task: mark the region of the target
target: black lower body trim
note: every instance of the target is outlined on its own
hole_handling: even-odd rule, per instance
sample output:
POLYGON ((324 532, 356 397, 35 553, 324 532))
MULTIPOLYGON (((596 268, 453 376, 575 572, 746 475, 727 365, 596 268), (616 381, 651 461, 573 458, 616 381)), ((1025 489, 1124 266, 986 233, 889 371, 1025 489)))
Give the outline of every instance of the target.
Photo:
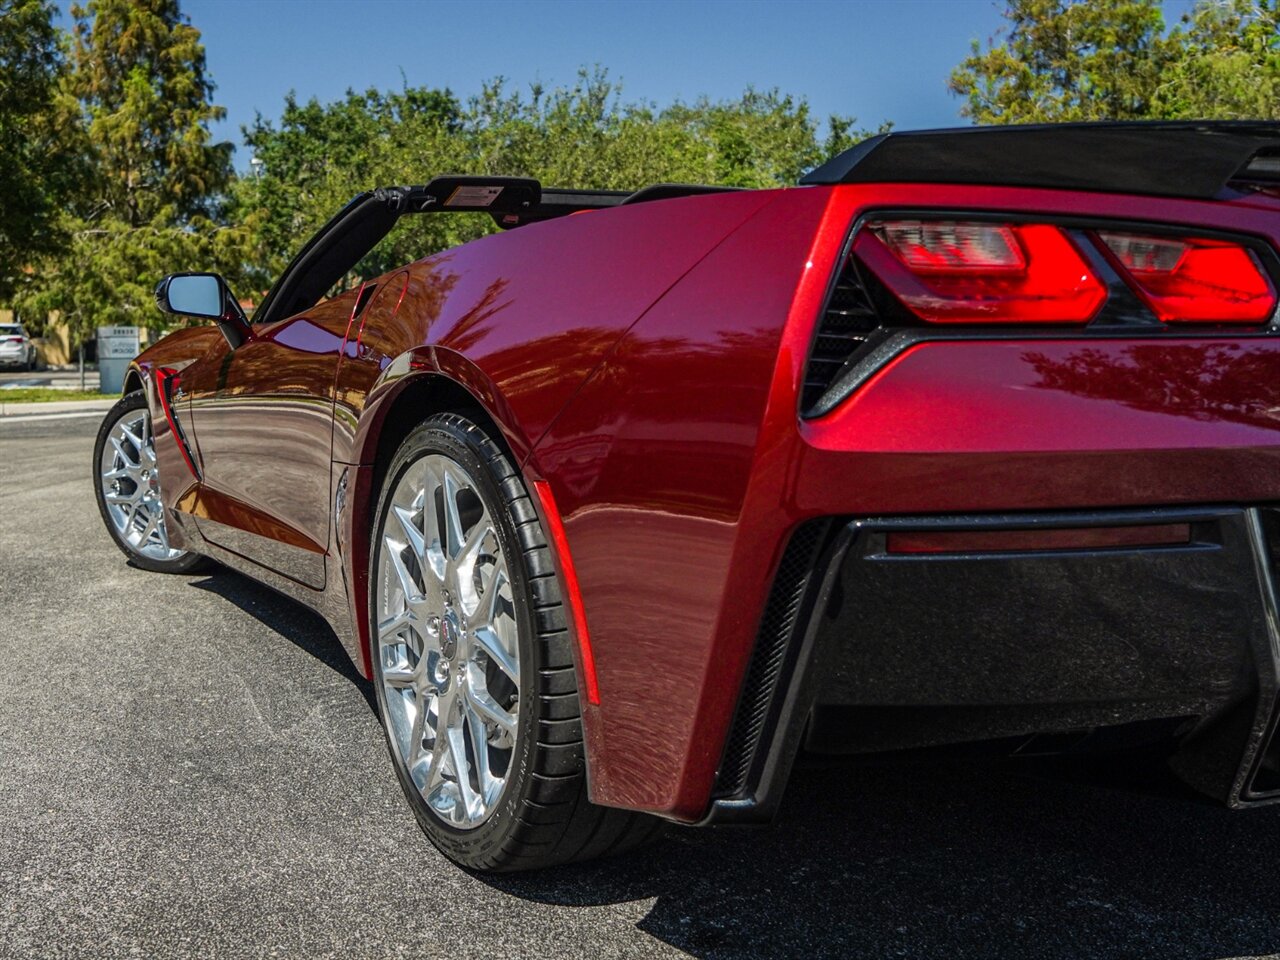
POLYGON ((798 625, 802 623, 805 595, 816 569, 817 555, 830 523, 824 519, 805 523, 794 531, 782 556, 765 609, 716 782, 716 797, 730 797, 740 794, 745 787, 770 713, 770 706, 798 625))
MULTIPOLYGON (((1010 737, 1065 734, 1178 721, 1178 742, 1170 764, 1190 785, 1234 807, 1280 800, 1280 629, 1272 557, 1280 555, 1280 512, 1264 508, 1210 507, 1049 514, 869 520, 796 531, 781 562, 725 753, 707 822, 768 820, 774 813, 807 728, 809 747, 838 752, 875 752, 1010 737), (903 533, 1116 530, 1146 527, 1154 532, 1150 544, 1099 549, 1055 546, 1091 540, 1057 536, 1040 537, 1050 548, 911 553, 890 551, 890 536, 903 533), (1189 532, 1176 544, 1159 539, 1172 525, 1189 532), (869 721, 821 728, 834 717, 868 717, 869 721)), ((1024 543, 1016 537, 959 537, 959 543, 1024 543)))

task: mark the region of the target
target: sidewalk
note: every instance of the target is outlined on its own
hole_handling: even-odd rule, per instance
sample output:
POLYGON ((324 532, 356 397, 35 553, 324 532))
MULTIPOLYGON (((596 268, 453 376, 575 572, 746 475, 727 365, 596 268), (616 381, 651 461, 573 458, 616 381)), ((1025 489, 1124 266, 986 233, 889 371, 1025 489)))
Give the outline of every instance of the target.
POLYGON ((35 417, 48 416, 86 415, 105 412, 117 401, 112 399, 60 401, 18 402, 5 402, 0 392, 0 417, 19 416, 35 417))

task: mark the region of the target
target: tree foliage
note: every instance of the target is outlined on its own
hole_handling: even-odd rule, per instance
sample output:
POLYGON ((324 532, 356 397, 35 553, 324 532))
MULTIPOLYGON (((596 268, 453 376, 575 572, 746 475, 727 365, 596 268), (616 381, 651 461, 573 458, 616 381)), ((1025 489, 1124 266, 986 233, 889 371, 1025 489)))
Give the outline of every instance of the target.
POLYGON ((1171 41, 1179 55, 1166 67, 1156 94, 1156 113, 1169 118, 1280 119, 1280 0, 1229 0, 1225 2, 1203 3, 1184 16, 1171 41))
MULTIPOLYGON (((661 109, 652 104, 626 101, 605 70, 581 71, 573 85, 549 90, 535 84, 525 93, 498 77, 465 103, 450 91, 409 87, 397 93, 349 92, 345 99, 325 105, 288 98, 278 125, 260 117, 244 132, 257 173, 236 183, 238 209, 258 244, 255 262, 263 268, 254 281, 259 291, 284 265, 302 237, 313 231, 353 195, 374 185, 421 183, 440 173, 534 176, 547 186, 631 190, 656 182, 691 182, 753 187, 787 186, 833 151, 867 135, 848 117, 831 117, 829 137, 822 142, 806 102, 774 91, 748 90, 738 101, 677 103, 661 109)), ((366 276, 495 230, 490 217, 478 215, 408 218, 361 268, 366 276)))
POLYGON ((966 100, 961 112, 980 124, 1139 118, 1148 116, 1169 54, 1159 0, 1010 0, 1004 14, 1007 24, 1003 42, 991 43, 984 52, 975 40, 972 54, 950 75, 949 89, 966 100))
POLYGON ((1280 0, 1202 0, 1172 29, 1167 28, 1159 0, 1007 0, 1005 29, 984 48, 975 41, 972 52, 950 75, 949 89, 964 100, 961 113, 979 123, 1012 123, 1092 120, 1273 118, 1280 115, 1280 0))
POLYGON ((71 6, 74 25, 70 89, 82 105, 96 173, 94 201, 105 206, 114 218, 135 227, 160 221, 176 224, 210 212, 209 201, 225 188, 231 173, 231 143, 211 144, 208 123, 224 118, 226 110, 209 102, 213 88, 205 73, 205 55, 199 32, 180 15, 177 0, 90 0, 86 7, 71 6))
POLYGON ((82 151, 74 114, 58 88, 65 69, 61 40, 53 22, 54 8, 47 0, 0 0, 0 301, 7 299, 25 278, 25 269, 39 257, 61 252, 67 239, 60 225, 60 213, 75 189, 82 151))
POLYGON ((155 281, 167 271, 221 269, 234 278, 240 274, 246 257, 245 228, 225 225, 223 195, 232 178, 231 144, 212 144, 208 124, 224 115, 210 100, 213 87, 206 76, 204 50, 197 30, 181 15, 176 0, 93 0, 85 7, 73 6, 72 51, 63 87, 79 106, 78 120, 84 155, 91 170, 60 220, 68 246, 63 256, 42 261, 17 302, 28 316, 57 312, 77 341, 89 337, 97 326, 111 324, 157 326, 165 320, 155 309, 152 293, 155 281))

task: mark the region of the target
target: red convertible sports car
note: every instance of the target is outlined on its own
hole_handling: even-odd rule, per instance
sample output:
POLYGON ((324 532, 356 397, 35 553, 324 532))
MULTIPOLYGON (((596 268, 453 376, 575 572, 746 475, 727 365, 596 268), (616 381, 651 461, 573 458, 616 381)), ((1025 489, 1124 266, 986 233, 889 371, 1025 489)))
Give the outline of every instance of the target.
POLYGON ((184 572, 210 557, 320 610, 374 686, 394 767, 420 824, 446 855, 474 869, 523 869, 615 852, 640 842, 665 820, 703 824, 770 819, 798 752, 869 753, 992 741, 1013 752, 1071 751, 1165 742, 1171 767, 1196 789, 1238 808, 1280 800, 1280 633, 1275 574, 1280 527, 1280 123, 1157 123, 993 128, 884 134, 832 159, 791 188, 754 191, 664 184, 629 193, 542 188, 535 179, 453 176, 360 194, 305 246, 249 320, 216 274, 173 274, 156 289, 161 309, 213 322, 172 333, 138 357, 94 450, 95 491, 109 532, 138 567, 184 572), (329 294, 402 217, 483 211, 506 230, 329 294))

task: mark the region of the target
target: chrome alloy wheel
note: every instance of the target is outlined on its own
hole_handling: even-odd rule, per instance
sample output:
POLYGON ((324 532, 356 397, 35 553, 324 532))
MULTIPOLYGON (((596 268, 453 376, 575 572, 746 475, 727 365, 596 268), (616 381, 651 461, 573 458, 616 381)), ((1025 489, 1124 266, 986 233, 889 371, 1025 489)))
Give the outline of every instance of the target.
POLYGON ((520 691, 519 644, 512 585, 494 522, 470 473, 452 458, 431 452, 408 465, 393 490, 375 565, 375 612, 377 619, 377 650, 389 731, 399 759, 428 806, 445 823, 461 830, 482 825, 497 806, 508 778, 517 735, 520 691))
POLYGON ((171 561, 185 556, 187 551, 172 548, 167 536, 149 414, 144 408, 125 411, 112 426, 99 460, 99 477, 107 514, 119 538, 136 554, 156 561, 171 561))

